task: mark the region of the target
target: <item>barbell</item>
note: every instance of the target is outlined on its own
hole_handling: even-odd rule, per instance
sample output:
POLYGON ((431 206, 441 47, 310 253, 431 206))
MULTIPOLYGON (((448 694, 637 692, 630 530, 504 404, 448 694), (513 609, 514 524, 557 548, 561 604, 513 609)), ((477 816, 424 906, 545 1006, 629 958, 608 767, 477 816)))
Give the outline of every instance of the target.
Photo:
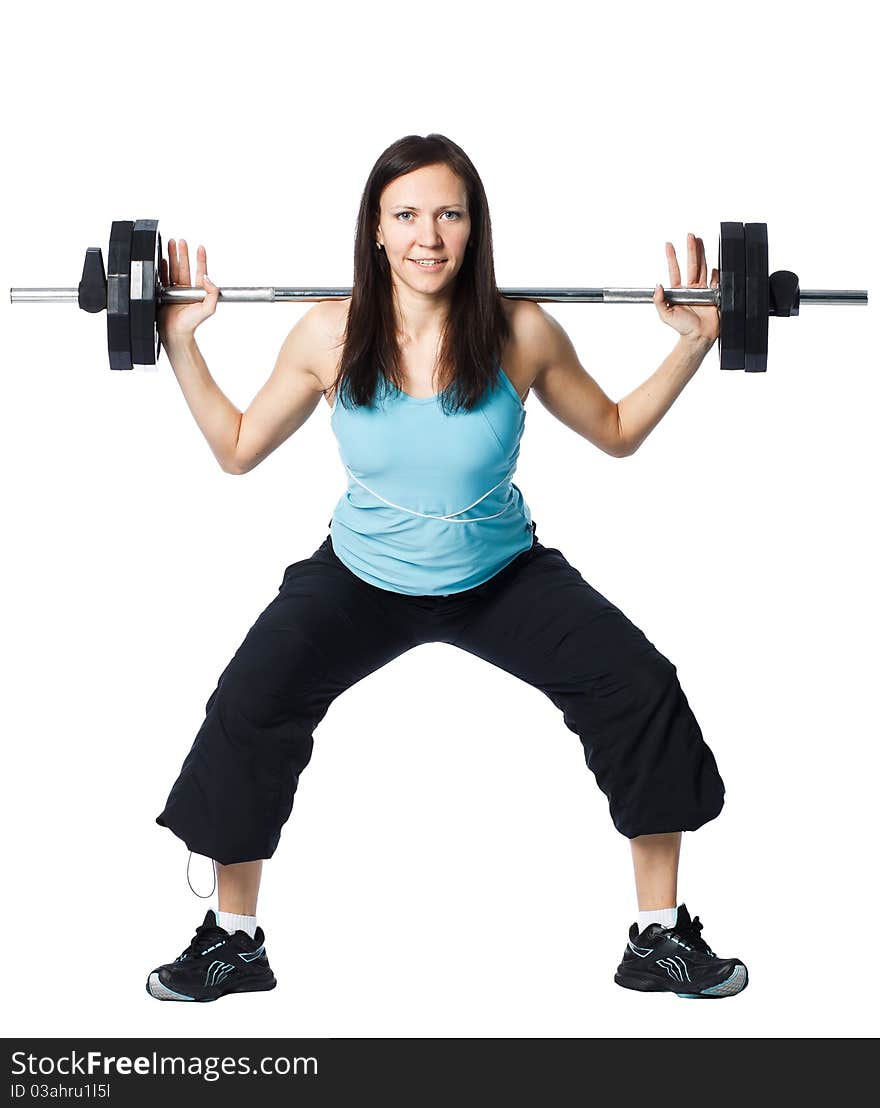
MULTIPOLYGON (((157 219, 112 222, 106 274, 100 247, 87 248, 80 284, 75 288, 10 288, 11 303, 75 302, 89 314, 107 310, 107 336, 110 368, 118 371, 156 364, 161 348, 157 316, 158 305, 202 301, 205 289, 163 285, 161 279, 162 242, 157 219)), ((801 290, 797 275, 789 270, 769 273, 767 224, 724 222, 720 226, 718 262, 718 288, 665 288, 665 299, 669 304, 715 305, 720 311, 719 357, 721 370, 767 371, 769 316, 785 317, 798 316, 801 305, 868 305, 868 290, 801 290)), ((653 303, 652 288, 499 288, 504 297, 554 303, 653 303)), ((221 287, 219 303, 312 302, 350 297, 352 288, 252 287, 221 287)))

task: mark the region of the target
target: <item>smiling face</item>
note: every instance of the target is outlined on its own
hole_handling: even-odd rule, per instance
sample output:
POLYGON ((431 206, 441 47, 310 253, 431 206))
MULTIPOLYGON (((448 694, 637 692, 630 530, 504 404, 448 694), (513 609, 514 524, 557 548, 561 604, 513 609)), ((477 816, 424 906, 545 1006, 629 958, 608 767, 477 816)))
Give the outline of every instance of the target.
POLYGON ((394 282, 422 295, 433 295, 448 289, 463 263, 471 228, 465 183, 445 163, 423 167, 395 179, 386 186, 380 197, 380 217, 375 240, 384 247, 394 282))

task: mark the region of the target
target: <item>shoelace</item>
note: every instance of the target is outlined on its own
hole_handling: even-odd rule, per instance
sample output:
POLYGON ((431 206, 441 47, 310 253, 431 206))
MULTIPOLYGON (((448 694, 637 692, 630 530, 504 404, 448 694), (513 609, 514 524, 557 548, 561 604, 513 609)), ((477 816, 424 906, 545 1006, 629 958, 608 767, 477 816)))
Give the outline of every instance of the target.
POLYGON ((700 936, 703 926, 698 916, 694 916, 689 926, 676 927, 676 926, 669 928, 669 931, 687 941, 697 949, 711 957, 715 957, 714 953, 700 936))
POLYGON ((175 960, 180 961, 196 952, 196 948, 207 942, 212 938, 221 936, 225 938, 229 938, 229 933, 222 928, 215 925, 207 924, 202 924, 197 927, 196 932, 189 945, 181 955, 175 960))

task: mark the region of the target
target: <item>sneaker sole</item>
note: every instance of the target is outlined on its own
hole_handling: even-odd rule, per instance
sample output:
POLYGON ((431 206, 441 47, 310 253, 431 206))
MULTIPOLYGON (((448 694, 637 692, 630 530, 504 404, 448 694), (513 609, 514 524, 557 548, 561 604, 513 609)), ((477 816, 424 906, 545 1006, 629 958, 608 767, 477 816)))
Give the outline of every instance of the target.
POLYGON ((678 996, 684 998, 715 999, 735 995, 743 991, 748 986, 748 974, 745 966, 737 965, 727 979, 696 993, 679 992, 672 986, 650 977, 644 975, 632 974, 622 975, 618 972, 614 976, 614 981, 622 987, 638 991, 653 992, 673 992, 678 996))
POLYGON ((152 971, 149 976, 145 987, 148 994, 156 999, 167 1001, 211 1002, 229 994, 235 993, 257 991, 268 991, 276 987, 277 981, 273 976, 270 982, 253 982, 242 987, 225 989, 214 996, 194 997, 175 991, 161 982, 157 971, 152 971))

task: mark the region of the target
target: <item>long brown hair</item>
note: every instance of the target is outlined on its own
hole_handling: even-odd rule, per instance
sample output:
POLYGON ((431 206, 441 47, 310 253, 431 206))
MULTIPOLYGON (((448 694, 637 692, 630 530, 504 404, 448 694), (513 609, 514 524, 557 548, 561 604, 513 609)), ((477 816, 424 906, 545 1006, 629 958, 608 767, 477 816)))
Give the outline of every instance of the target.
POLYGON ((490 217, 484 186, 468 155, 456 144, 441 134, 432 133, 427 136, 409 135, 394 142, 378 158, 367 179, 358 214, 354 254, 354 278, 340 366, 334 385, 341 402, 356 406, 371 405, 380 380, 402 391, 403 382, 392 299, 391 272, 385 251, 376 249, 375 238, 380 212, 380 196, 389 181, 427 165, 445 164, 465 182, 472 228, 463 264, 455 279, 449 313, 442 333, 438 358, 438 380, 451 382, 439 395, 444 412, 473 408, 489 385, 496 386, 500 356, 511 330, 495 280, 490 217))

